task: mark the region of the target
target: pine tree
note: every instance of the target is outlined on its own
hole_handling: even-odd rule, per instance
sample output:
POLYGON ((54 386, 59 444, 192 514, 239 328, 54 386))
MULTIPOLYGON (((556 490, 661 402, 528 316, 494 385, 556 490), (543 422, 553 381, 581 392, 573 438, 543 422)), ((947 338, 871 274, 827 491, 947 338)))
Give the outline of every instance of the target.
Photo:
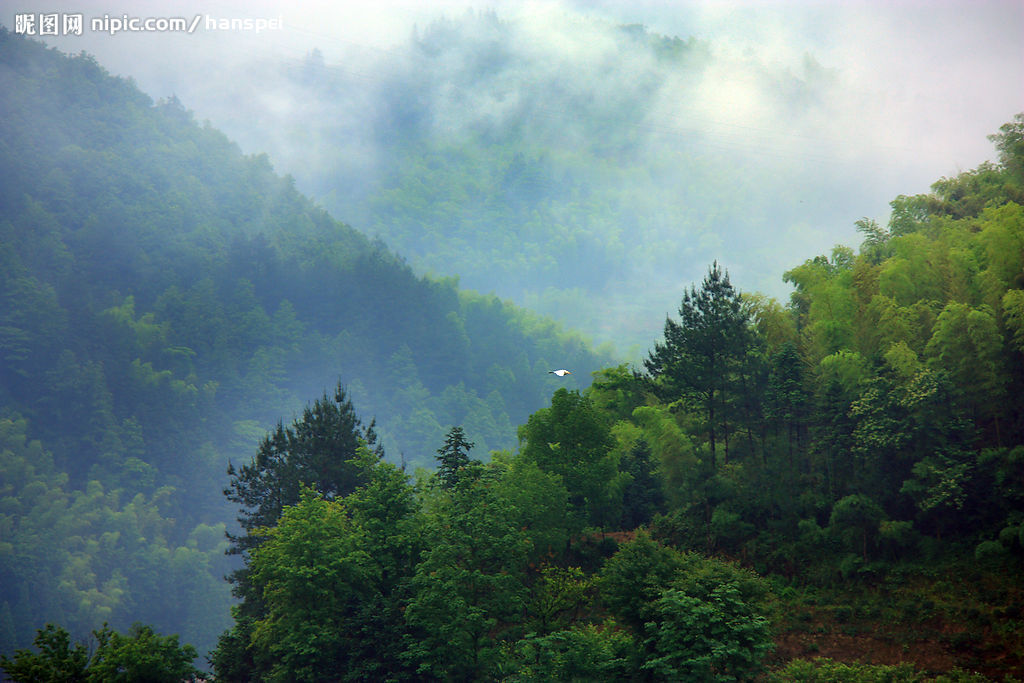
MULTIPOLYGON (((344 496, 363 483, 358 465, 353 461, 362 442, 373 448, 377 442, 373 422, 364 428, 343 388, 339 383, 332 398, 326 394, 304 410, 302 418, 286 429, 280 422, 275 431, 263 439, 253 460, 237 469, 229 465, 230 485, 223 493, 230 502, 242 504, 239 521, 244 531, 275 525, 285 506, 298 503, 302 485, 309 486, 329 499, 344 496)), ((248 550, 252 542, 251 538, 234 538, 236 551, 248 550)))
POLYGON ((474 443, 466 441, 464 431, 461 426, 453 426, 447 433, 444 446, 437 450, 437 460, 439 464, 437 472, 437 476, 441 483, 442 488, 447 489, 453 488, 459 480, 462 471, 472 463, 467 453, 473 448, 474 443))
POLYGON ((729 381, 744 358, 749 341, 749 315, 742 303, 740 295, 731 285, 728 275, 715 261, 698 290, 696 286, 685 292, 679 310, 679 322, 666 318, 663 343, 656 343, 654 350, 644 362, 646 369, 671 399, 690 395, 704 406, 711 454, 714 460, 719 434, 726 442, 726 459, 728 455, 728 417, 725 413, 729 392, 733 391, 729 381))
POLYGON ((223 491, 228 500, 241 505, 238 521, 244 533, 238 536, 229 535, 232 545, 228 553, 246 555, 246 566, 234 572, 228 579, 234 583, 233 593, 242 600, 234 609, 235 626, 221 635, 213 660, 220 680, 250 680, 256 664, 251 653, 252 630, 266 615, 266 606, 258 589, 254 587, 248 560, 266 538, 258 529, 276 527, 286 507, 299 504, 303 490, 307 488, 329 500, 342 498, 366 482, 366 473, 359 456, 361 448, 368 447, 380 458, 382 451, 376 444, 374 425, 363 426, 340 383, 332 396, 325 395, 306 408, 301 419, 286 428, 279 423, 276 430, 263 439, 253 460, 237 469, 229 465, 230 485, 223 491))

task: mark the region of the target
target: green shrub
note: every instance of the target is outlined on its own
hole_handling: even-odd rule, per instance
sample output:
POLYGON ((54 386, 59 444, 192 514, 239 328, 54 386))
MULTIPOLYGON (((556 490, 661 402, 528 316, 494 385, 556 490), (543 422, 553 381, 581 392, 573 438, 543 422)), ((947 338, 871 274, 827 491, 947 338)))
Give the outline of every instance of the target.
POLYGON ((545 636, 530 634, 516 643, 513 659, 518 670, 507 679, 511 683, 523 683, 535 681, 616 681, 629 679, 635 667, 636 654, 633 640, 630 634, 609 621, 601 626, 590 625, 557 631, 545 636))
POLYGON ((825 658, 815 658, 811 660, 802 659, 789 662, 786 667, 771 674, 768 679, 769 683, 918 683, 924 680, 911 663, 903 663, 896 665, 849 664, 835 661, 825 658))

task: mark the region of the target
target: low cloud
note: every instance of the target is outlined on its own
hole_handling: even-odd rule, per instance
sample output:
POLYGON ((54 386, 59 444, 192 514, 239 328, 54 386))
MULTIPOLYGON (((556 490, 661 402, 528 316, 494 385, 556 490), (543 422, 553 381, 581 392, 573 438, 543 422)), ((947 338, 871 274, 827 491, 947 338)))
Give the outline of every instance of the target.
MULTIPOLYGON (((890 199, 927 190, 931 183, 995 157, 986 137, 1024 108, 1024 5, 1016 1, 702 2, 461 2, 295 3, 185 0, 173 3, 133 3, 116 9, 129 15, 280 19, 283 29, 262 31, 198 31, 195 35, 90 33, 49 40, 67 51, 88 50, 115 74, 130 76, 155 98, 177 95, 201 120, 208 119, 251 152, 268 152, 278 171, 293 173, 301 186, 359 229, 373 212, 361 204, 390 160, 381 157, 395 131, 415 129, 440 141, 514 131, 526 149, 551 151, 532 173, 553 173, 551 193, 588 190, 592 201, 609 201, 619 224, 602 226, 603 238, 618 243, 608 254, 605 302, 617 311, 635 306, 654 334, 683 286, 700 279, 712 257, 726 262, 739 286, 785 297, 781 272, 840 243, 857 244, 853 222, 865 214, 885 223, 890 199), (586 150, 598 160, 569 179, 556 175, 575 150, 586 150)), ((544 306, 542 292, 594 278, 568 259, 548 268, 568 268, 529 292, 503 291, 504 283, 468 274, 463 283, 544 306)), ((428 266, 430 245, 384 235, 412 259, 428 266)), ((87 0, 73 10, 91 16, 114 12, 111 5, 87 0)), ((571 297, 549 294, 550 312, 572 313, 571 297)), ((54 11, 30 1, 23 11, 54 11)))

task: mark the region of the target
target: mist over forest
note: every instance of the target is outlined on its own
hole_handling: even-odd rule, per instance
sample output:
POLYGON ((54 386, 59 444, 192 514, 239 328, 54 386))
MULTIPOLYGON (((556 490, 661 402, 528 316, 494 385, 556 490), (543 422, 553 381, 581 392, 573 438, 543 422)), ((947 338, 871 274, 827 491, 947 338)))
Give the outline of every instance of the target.
MULTIPOLYGON (((998 84, 1021 81, 1021 45, 1007 33, 1022 20, 1012 3, 987 2, 971 7, 942 3, 926 12, 908 4, 865 8, 796 3, 630 4, 499 3, 488 7, 383 5, 375 12, 313 5, 283 13, 284 30, 254 35, 178 36, 186 52, 174 68, 159 57, 175 37, 148 46, 132 34, 109 37, 99 45, 101 59, 157 96, 178 95, 201 121, 207 118, 250 153, 267 152, 275 167, 337 217, 384 241, 421 273, 460 277, 461 286, 512 300, 578 329, 597 343, 612 342, 629 360, 637 361, 675 304, 677 292, 715 258, 728 265, 735 281, 746 289, 784 298, 789 291, 778 275, 792 263, 856 239, 854 222, 865 216, 885 223, 893 197, 925 191, 932 182, 991 158, 979 141, 1016 111, 1018 97, 998 84)), ((250 16, 279 16, 273 4, 246 7, 250 16)), ((196 11, 232 17, 233 5, 223 3, 196 11)))
POLYGON ((13 680, 201 680, 384 680, 759 680, 884 680, 979 683, 1024 676, 1024 507, 1024 92, 1024 8, 1018 3, 822 3, 496 2, 491 5, 226 2, 135 5, 126 12, 195 18, 196 34, 94 30, 90 17, 129 17, 87 0, 83 36, 34 36, 24 19, 55 11, 34 1, 0 22, 0 668, 13 680), (231 28, 229 17, 276 19, 273 29, 231 28))

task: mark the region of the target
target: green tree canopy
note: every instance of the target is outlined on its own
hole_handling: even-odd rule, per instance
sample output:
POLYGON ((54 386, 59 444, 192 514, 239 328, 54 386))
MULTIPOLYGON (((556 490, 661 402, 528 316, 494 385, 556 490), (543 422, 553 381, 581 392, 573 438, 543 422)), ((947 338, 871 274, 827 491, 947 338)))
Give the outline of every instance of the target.
POLYGON ((196 680, 205 675, 192 664, 198 653, 192 645, 180 645, 178 635, 160 636, 150 626, 136 623, 127 634, 121 634, 104 625, 102 629, 92 632, 97 644, 94 650, 81 643, 72 644, 67 630, 50 623, 38 630, 34 643, 39 652, 24 649, 16 651, 13 660, 0 654, 0 666, 11 680, 21 683, 132 683, 149 680, 154 683, 178 683, 196 680))
POLYGON ((254 623, 251 644, 257 671, 273 680, 323 680, 330 677, 346 677, 346 662, 357 663, 351 655, 359 639, 361 622, 367 617, 363 612, 380 581, 379 568, 363 544, 364 531, 352 523, 342 501, 329 501, 306 487, 297 505, 286 507, 277 527, 265 530, 265 541, 253 551, 249 566, 253 588, 258 591, 265 606, 265 615, 254 623))
POLYGON ((617 476, 617 465, 612 454, 612 440, 608 421, 593 405, 589 399, 578 392, 561 388, 552 395, 550 408, 543 408, 534 413, 520 429, 521 453, 523 457, 534 462, 543 470, 560 476, 569 494, 569 502, 576 515, 578 524, 590 523, 599 524, 617 519, 621 478, 617 476))
POLYGON ((404 614, 414 634, 407 656, 413 662, 418 673, 448 680, 477 680, 494 678, 506 656, 504 644, 510 638, 510 627, 525 606, 527 597, 525 578, 527 559, 532 543, 523 529, 517 525, 519 514, 509 501, 496 494, 488 480, 484 479, 469 482, 452 490, 429 521, 425 531, 426 549, 412 579, 413 593, 404 614))

